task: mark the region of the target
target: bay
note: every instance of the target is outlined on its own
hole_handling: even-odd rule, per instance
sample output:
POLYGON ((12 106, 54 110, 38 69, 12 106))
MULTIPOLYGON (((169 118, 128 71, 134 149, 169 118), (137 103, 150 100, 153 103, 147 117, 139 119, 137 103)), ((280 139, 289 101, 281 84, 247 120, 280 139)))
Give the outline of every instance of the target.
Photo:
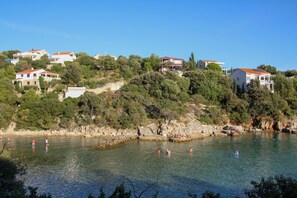
POLYGON ((233 138, 212 137, 201 140, 197 140, 185 143, 157 142, 134 141, 106 150, 100 150, 88 149, 100 141, 96 138, 68 137, 48 137, 49 147, 44 146, 44 137, 33 137, 37 140, 35 148, 31 146, 32 137, 16 136, 4 136, 0 146, 7 142, 7 148, 11 151, 13 159, 24 164, 27 172, 20 178, 25 181, 25 185, 38 187, 38 193, 49 193, 54 197, 87 197, 89 193, 98 196, 101 186, 108 196, 118 184, 124 183, 126 188, 130 190, 135 189, 137 196, 149 186, 153 186, 143 193, 143 197, 150 197, 158 191, 158 197, 188 197, 188 193, 195 193, 199 195, 206 190, 218 192, 224 197, 244 197, 244 189, 251 189, 250 180, 259 181, 261 177, 273 176, 280 174, 297 178, 297 140, 296 135, 273 133, 256 133, 233 138), (171 150, 171 156, 166 155, 166 149, 171 150), (189 153, 189 148, 193 148, 193 154, 189 153), (156 151, 159 147, 161 151, 160 155, 156 151), (234 155, 237 150, 240 156, 234 155))

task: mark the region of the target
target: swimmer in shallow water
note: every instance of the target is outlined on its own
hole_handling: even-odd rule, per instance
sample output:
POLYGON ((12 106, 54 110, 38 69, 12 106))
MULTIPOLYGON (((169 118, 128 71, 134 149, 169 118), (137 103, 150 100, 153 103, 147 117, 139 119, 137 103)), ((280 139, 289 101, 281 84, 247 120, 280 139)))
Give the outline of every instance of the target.
POLYGON ((168 149, 166 149, 166 153, 169 157, 171 155, 171 151, 168 149))
POLYGON ((31 143, 33 147, 34 145, 35 147, 36 142, 35 138, 34 140, 33 138, 31 143))
POLYGON ((189 153, 192 154, 193 152, 192 148, 190 148, 189 153))

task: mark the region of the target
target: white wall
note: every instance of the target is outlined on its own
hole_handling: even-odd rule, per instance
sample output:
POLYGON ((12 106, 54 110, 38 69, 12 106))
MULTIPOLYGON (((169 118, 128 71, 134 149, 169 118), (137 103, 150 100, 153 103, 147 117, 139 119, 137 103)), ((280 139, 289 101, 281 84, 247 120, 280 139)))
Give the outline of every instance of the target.
POLYGON ((42 69, 39 69, 41 70, 37 70, 33 72, 29 73, 19 74, 17 72, 16 77, 16 79, 30 80, 36 78, 38 78, 42 75, 40 74, 46 70, 42 69), (35 74, 36 76, 33 75, 35 74))

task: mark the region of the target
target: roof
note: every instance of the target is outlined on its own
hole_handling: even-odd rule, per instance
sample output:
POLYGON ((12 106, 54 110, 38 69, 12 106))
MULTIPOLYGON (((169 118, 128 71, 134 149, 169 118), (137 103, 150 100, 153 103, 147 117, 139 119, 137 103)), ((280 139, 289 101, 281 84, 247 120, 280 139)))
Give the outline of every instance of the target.
POLYGON ((27 51, 30 52, 38 52, 43 50, 38 49, 34 50, 34 49, 27 51))
POLYGON ((34 72, 39 70, 43 70, 41 69, 36 69, 32 70, 26 70, 19 72, 15 73, 18 74, 26 74, 34 72))
POLYGON ((255 74, 270 74, 270 75, 272 74, 266 71, 261 69, 257 69, 245 68, 237 68, 240 70, 246 73, 255 74))
POLYGON ((56 52, 52 55, 67 55, 73 53, 71 52, 56 52))
POLYGON ((171 57, 165 56, 166 57, 161 57, 161 59, 168 59, 179 60, 183 60, 183 59, 171 57))
POLYGON ((203 62, 217 62, 219 61, 213 60, 200 60, 203 62))

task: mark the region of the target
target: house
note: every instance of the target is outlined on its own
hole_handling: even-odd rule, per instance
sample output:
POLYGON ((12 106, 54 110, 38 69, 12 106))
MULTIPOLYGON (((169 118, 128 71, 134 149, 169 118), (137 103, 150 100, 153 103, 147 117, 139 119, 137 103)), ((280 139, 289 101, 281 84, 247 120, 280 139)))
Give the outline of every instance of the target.
POLYGON ((236 68, 230 76, 231 79, 235 80, 240 87, 242 87, 243 86, 245 91, 247 91, 248 86, 252 79, 253 80, 258 79, 260 83, 260 85, 265 86, 272 92, 274 92, 274 83, 272 79, 271 81, 271 73, 268 72, 260 69, 241 68, 238 68, 237 70, 236 68))
POLYGON ((65 94, 65 98, 71 97, 72 98, 77 98, 85 93, 86 89, 86 87, 69 87, 68 86, 67 91, 65 94))
POLYGON ((43 77, 44 79, 44 81, 49 82, 53 80, 54 79, 60 79, 60 78, 59 74, 49 72, 43 69, 33 69, 31 70, 26 70, 16 73, 16 79, 12 82, 18 82, 22 88, 22 86, 35 86, 39 87, 39 77, 43 77))
POLYGON ((215 60, 199 60, 198 63, 198 67, 201 69, 206 69, 208 64, 213 63, 220 65, 224 73, 226 74, 227 70, 226 67, 223 67, 224 63, 225 64, 224 62, 220 62, 215 60))
POLYGON ((96 54, 97 55, 93 56, 93 58, 98 59, 101 57, 108 56, 109 56, 115 59, 116 61, 117 59, 117 57, 112 55, 108 55, 96 54))
POLYGON ((62 63, 60 64, 64 65, 64 62, 67 61, 74 62, 72 61, 76 60, 76 56, 75 53, 71 52, 56 52, 52 55, 51 59, 51 63, 62 63))
POLYGON ((161 62, 164 64, 168 64, 168 65, 172 71, 176 71, 177 70, 181 71, 183 66, 183 59, 171 57, 165 56, 166 57, 161 57, 161 62))
POLYGON ((22 59, 23 58, 28 58, 34 61, 37 60, 39 60, 42 56, 47 55, 49 58, 50 54, 48 52, 43 49, 35 50, 34 49, 24 52, 19 52, 15 54, 13 54, 13 60, 11 62, 14 64, 16 64, 21 56, 22 59))

